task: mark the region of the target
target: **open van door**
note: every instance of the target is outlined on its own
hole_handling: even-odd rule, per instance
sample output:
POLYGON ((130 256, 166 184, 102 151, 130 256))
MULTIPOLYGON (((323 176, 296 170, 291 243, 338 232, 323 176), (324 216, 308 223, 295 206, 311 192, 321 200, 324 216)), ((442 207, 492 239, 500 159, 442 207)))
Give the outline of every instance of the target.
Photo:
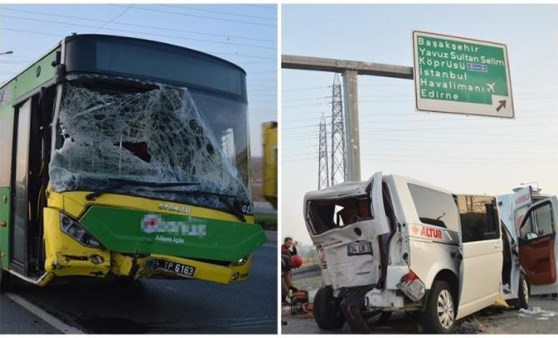
POLYGON ((519 229, 520 225, 525 217, 527 211, 532 204, 532 194, 531 187, 527 186, 516 190, 511 196, 511 215, 507 215, 509 216, 513 222, 513 226, 510 230, 514 239, 519 238, 519 229))
POLYGON ((389 233, 390 231, 389 223, 385 212, 383 200, 383 179, 382 172, 378 172, 373 175, 372 179, 368 183, 369 188, 371 184, 370 196, 372 201, 371 207, 374 213, 372 221, 373 223, 372 232, 373 230, 372 236, 376 237, 383 234, 389 233))
POLYGON ((495 198, 487 196, 458 195, 456 199, 460 217, 460 249, 461 253, 459 303, 456 319, 459 319, 493 304, 500 292, 501 273, 503 261, 501 232, 495 198))
POLYGON ((556 223, 558 219, 557 202, 556 197, 552 197, 532 205, 527 211, 519 226, 518 240, 519 250, 519 257, 520 263, 526 275, 527 280, 531 286, 534 294, 551 293, 555 293, 558 285, 557 280, 556 223), (549 292, 536 291, 541 286, 549 292))

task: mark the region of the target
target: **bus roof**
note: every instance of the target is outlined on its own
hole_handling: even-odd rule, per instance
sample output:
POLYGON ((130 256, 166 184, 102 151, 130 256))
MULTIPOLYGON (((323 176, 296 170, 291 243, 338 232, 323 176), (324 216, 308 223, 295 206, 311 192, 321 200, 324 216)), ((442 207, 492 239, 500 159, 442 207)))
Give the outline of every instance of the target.
POLYGON ((31 68, 40 61, 61 47, 63 42, 83 38, 113 39, 119 39, 133 41, 142 41, 145 43, 155 44, 163 46, 167 46, 167 48, 172 48, 204 56, 225 64, 232 66, 246 74, 245 70, 239 66, 229 61, 204 52, 184 47, 163 42, 139 38, 104 34, 73 34, 62 39, 52 48, 35 60, 28 66, 26 67, 17 74, 10 78, 0 85, 0 90, 6 86, 19 76, 31 68))

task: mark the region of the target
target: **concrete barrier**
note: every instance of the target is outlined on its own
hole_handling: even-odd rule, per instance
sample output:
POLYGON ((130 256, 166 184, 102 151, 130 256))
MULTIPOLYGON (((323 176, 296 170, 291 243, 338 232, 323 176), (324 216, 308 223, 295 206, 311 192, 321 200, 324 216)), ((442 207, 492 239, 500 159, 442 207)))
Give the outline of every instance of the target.
POLYGON ((277 243, 278 239, 278 236, 277 231, 264 231, 267 239, 269 243, 277 243))

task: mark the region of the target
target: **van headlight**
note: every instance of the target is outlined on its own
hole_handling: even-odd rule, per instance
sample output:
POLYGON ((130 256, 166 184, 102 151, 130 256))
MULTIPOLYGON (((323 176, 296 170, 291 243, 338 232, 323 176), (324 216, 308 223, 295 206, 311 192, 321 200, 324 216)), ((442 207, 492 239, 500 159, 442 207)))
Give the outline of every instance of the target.
POLYGON ((85 227, 78 222, 73 220, 68 216, 60 212, 61 226, 61 230, 68 235, 83 245, 90 247, 97 248, 104 248, 104 246, 92 235, 85 229, 85 227))

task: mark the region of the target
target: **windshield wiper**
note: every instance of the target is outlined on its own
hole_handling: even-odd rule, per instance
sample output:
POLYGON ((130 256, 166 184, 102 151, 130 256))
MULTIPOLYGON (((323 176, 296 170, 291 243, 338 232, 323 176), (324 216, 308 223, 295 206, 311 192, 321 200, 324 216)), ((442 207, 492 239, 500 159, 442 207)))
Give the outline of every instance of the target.
POLYGON ((113 179, 109 178, 108 181, 112 183, 108 186, 98 191, 92 192, 85 196, 86 200, 92 200, 104 193, 109 192, 113 190, 127 185, 147 187, 165 187, 184 186, 188 186, 199 185, 199 183, 193 183, 189 182, 181 183, 182 182, 172 183, 148 182, 132 180, 122 179, 113 179))
POLYGON ((237 196, 217 193, 210 192, 197 190, 192 191, 182 190, 163 190, 157 189, 159 190, 153 190, 154 192, 179 193, 190 194, 195 195, 214 196, 218 198, 219 200, 226 208, 224 211, 228 212, 235 216, 243 222, 247 222, 245 217, 244 214, 237 209, 234 204, 230 203, 230 199, 238 198, 237 196))

